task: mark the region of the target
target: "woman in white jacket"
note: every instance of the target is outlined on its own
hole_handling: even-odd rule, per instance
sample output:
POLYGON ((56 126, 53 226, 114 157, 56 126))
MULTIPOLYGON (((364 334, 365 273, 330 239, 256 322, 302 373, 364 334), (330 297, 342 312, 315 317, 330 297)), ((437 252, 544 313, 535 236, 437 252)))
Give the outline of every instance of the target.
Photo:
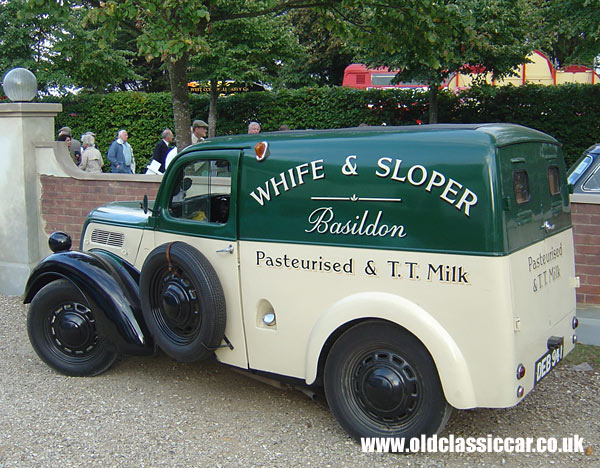
POLYGON ((95 140, 93 136, 89 134, 87 134, 82 137, 82 145, 84 149, 81 155, 81 160, 79 167, 81 170, 92 173, 102 173, 102 169, 104 162, 101 154, 99 150, 95 148, 94 144, 95 140))

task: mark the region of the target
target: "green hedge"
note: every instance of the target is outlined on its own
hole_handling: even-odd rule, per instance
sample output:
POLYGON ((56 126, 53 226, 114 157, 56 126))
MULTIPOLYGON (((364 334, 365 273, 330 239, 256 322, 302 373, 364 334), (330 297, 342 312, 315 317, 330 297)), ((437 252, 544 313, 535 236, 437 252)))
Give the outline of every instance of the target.
MULTIPOLYGON (((253 92, 218 98, 217 135, 246 133, 248 122, 255 120, 261 123, 263 131, 275 131, 284 123, 293 129, 350 127, 365 123, 371 125, 409 125, 428 121, 428 93, 408 90, 370 90, 366 91, 337 87, 325 87, 273 92, 253 92)), ((575 85, 551 86, 529 85, 521 87, 482 87, 464 91, 459 94, 444 92, 440 93, 439 121, 449 123, 500 122, 514 122, 549 133, 562 142, 568 165, 572 164, 585 148, 600 140, 600 85, 575 85)), ((139 172, 146 166, 162 129, 174 126, 169 93, 150 93, 122 92, 113 94, 72 96, 62 99, 63 111, 56 119, 56 129, 65 126, 72 127, 75 138, 89 130, 97 133, 97 143, 104 157, 119 128, 128 129, 139 172)), ((208 119, 208 97, 204 95, 191 95, 192 118, 208 119)))

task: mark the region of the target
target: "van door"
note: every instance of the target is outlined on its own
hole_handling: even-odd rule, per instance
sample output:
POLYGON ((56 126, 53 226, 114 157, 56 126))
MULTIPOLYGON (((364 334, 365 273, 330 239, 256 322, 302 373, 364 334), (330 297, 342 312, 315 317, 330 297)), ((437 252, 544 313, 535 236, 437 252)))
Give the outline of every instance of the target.
POLYGON ((179 241, 189 244, 205 256, 216 272, 224 293, 226 305, 226 321, 225 338, 216 353, 219 360, 235 366, 247 368, 247 361, 245 339, 243 330, 240 295, 237 224, 237 183, 239 171, 240 150, 227 150, 225 151, 198 151, 183 155, 174 161, 164 177, 154 208, 153 218, 154 226, 154 248, 163 244, 179 241))
POLYGON ((566 183, 566 171, 559 145, 532 142, 506 146, 498 149, 503 205, 503 218, 505 229, 505 251, 513 252, 560 232, 571 225, 569 216, 568 187, 566 183))
POLYGON ((499 148, 504 208, 503 213, 505 229, 504 233, 511 286, 512 311, 516 330, 521 332, 514 335, 517 356, 526 356, 534 362, 548 351, 547 344, 550 337, 555 335, 564 340, 565 351, 568 351, 567 333, 558 325, 575 313, 575 290, 572 283, 574 276, 574 255, 565 167, 559 146, 554 144, 532 142, 499 148))

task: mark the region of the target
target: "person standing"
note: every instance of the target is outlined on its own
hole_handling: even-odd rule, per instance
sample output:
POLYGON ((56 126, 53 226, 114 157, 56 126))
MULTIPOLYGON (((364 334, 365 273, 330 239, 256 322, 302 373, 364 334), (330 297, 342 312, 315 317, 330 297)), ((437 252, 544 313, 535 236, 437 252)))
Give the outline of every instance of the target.
POLYGON ((70 141, 68 146, 69 152, 76 166, 79 164, 79 160, 81 153, 81 143, 76 139, 72 138, 72 131, 70 127, 63 127, 59 129, 58 136, 58 141, 70 141), (65 139, 69 136, 69 140, 65 139))
POLYGON ((132 174, 135 170, 135 163, 132 149, 128 142, 128 134, 126 130, 119 130, 117 139, 113 141, 107 153, 107 157, 111 164, 111 172, 116 173, 125 173, 132 174))
MULTIPOLYGON (((83 147, 83 139, 85 135, 91 135, 94 139, 95 141, 96 135, 93 131, 88 131, 86 132, 81 137, 82 145, 83 147)), ((97 143, 93 143, 95 144, 93 145, 97 150, 98 148, 97 143)))
POLYGON ((169 151, 170 147, 170 143, 173 139, 173 134, 170 129, 166 128, 161 134, 161 139, 156 145, 153 152, 153 159, 160 164, 159 172, 164 173, 165 169, 165 160, 166 156, 169 151))
POLYGON ((249 123, 248 128, 248 134, 256 134, 260 133, 261 129, 260 123, 253 121, 249 123))
POLYGON ((71 149, 72 145, 72 137, 64 133, 61 133, 58 137, 58 141, 62 141, 66 142, 69 153, 73 161, 76 166, 79 165, 80 159, 80 150, 76 151, 72 151, 71 149))
POLYGON ((208 125, 205 121, 201 120, 194 120, 192 126, 191 130, 192 134, 191 137, 192 145, 202 141, 206 138, 208 129, 208 125))
POLYGON ((89 134, 85 134, 82 138, 82 146, 84 149, 81 156, 81 160, 79 167, 82 171, 93 173, 102 173, 103 160, 100 151, 95 146, 95 138, 89 134))

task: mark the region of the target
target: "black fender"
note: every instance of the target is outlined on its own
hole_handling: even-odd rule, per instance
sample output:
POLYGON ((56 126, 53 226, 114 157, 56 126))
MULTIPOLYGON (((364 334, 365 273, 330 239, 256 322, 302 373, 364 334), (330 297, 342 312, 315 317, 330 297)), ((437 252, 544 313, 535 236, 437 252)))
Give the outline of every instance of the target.
POLYGON ((32 271, 26 285, 24 296, 24 303, 30 303, 39 290, 49 283, 57 279, 65 279, 71 282, 84 296, 95 313, 98 333, 114 345, 120 353, 136 355, 149 355, 155 352, 154 344, 143 318, 139 293, 139 281, 140 273, 129 263, 107 251, 97 249, 89 252, 73 251, 65 251, 52 254, 41 261, 32 271))

